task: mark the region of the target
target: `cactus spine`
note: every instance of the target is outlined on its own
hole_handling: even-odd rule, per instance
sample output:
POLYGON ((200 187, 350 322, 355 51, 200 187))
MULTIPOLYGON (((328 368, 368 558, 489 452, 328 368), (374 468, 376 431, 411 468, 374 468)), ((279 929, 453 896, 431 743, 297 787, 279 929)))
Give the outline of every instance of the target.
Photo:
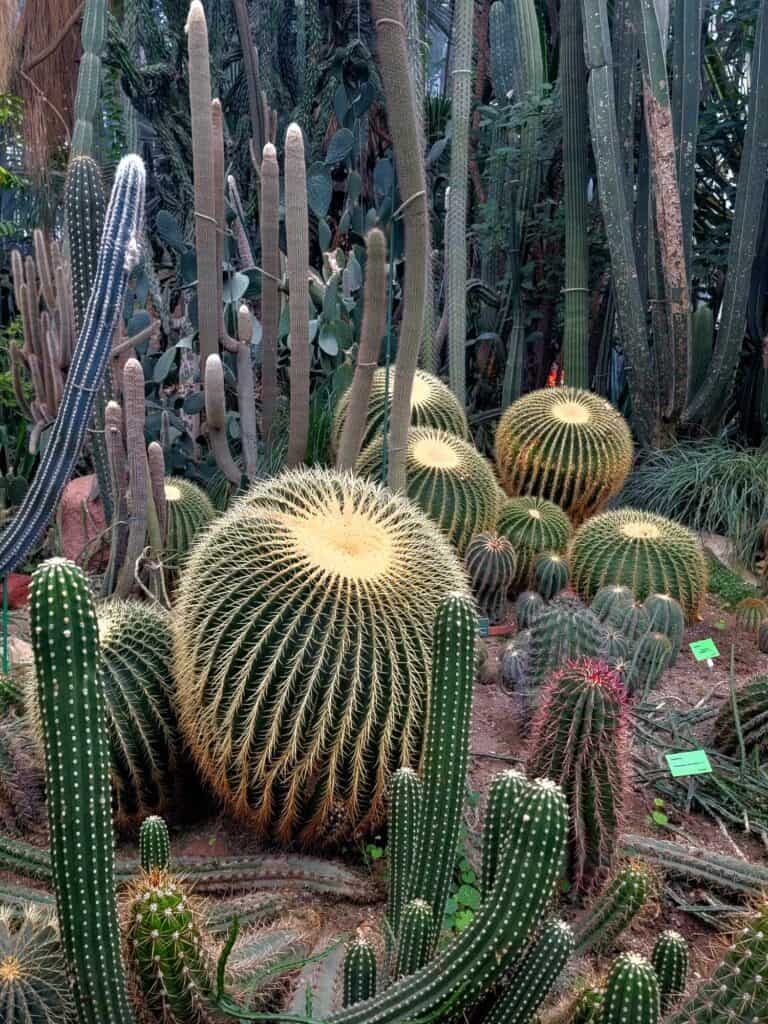
POLYGON ((435 925, 434 916, 428 902, 417 898, 406 904, 401 917, 401 924, 397 944, 394 975, 396 979, 412 974, 419 970, 429 961, 432 948, 435 925))
POLYGON ((171 570, 179 571, 190 550, 199 537, 216 516, 216 511, 206 493, 198 486, 182 478, 166 478, 163 485, 166 509, 166 523, 164 550, 164 562, 171 570))
POLYGON ((530 629, 538 615, 544 610, 545 603, 541 595, 534 591, 524 591, 518 597, 515 603, 515 612, 519 631, 530 629))
POLYGON ((370 942, 363 937, 358 937, 347 945, 343 968, 343 1007, 349 1007, 374 997, 376 992, 376 978, 377 968, 375 951, 370 942))
POLYGON ((468 545, 465 554, 465 564, 480 611, 489 618, 491 622, 498 622, 503 619, 506 606, 507 593, 515 579, 517 562, 516 554, 508 539, 493 532, 474 534, 468 545))
POLYGON ((530 628, 529 667, 531 682, 538 684, 543 683, 548 674, 560 668, 569 660, 586 657, 597 657, 604 643, 604 636, 599 622, 591 611, 572 598, 561 597, 545 607, 535 618, 530 628))
POLYGON ((734 613, 736 624, 739 628, 757 635, 761 624, 768 619, 768 601, 762 598, 743 598, 734 607, 734 613))
POLYGON ((419 824, 422 801, 422 785, 415 771, 408 767, 397 770, 392 776, 389 795, 389 842, 388 846, 389 874, 387 922, 393 936, 398 938, 401 928, 401 917, 405 908, 412 880, 415 852, 418 846, 419 824))
POLYGON ((558 553, 544 552, 536 556, 533 562, 531 586, 546 600, 550 600, 558 595, 568 584, 568 565, 566 559, 558 553))
POLYGON ((114 862, 109 775, 109 750, 103 689, 98 674, 99 644, 96 617, 85 577, 77 567, 63 559, 51 559, 34 573, 31 589, 31 620, 39 701, 44 741, 52 866, 63 948, 75 985, 75 1001, 80 1024, 133 1024, 128 1003, 121 955, 115 895, 114 862))
POLYGON ((618 602, 609 613, 605 621, 607 626, 617 629, 625 638, 631 648, 650 631, 650 619, 644 606, 634 601, 628 603, 618 602))
POLYGON ((306 459, 309 422, 310 365, 308 267, 309 263, 309 235, 304 144, 301 128, 293 122, 288 126, 285 139, 285 215, 290 324, 290 418, 288 451, 286 461, 289 466, 296 466, 306 459))
POLYGON ((104 48, 106 36, 106 0, 87 0, 84 6, 83 22, 81 32, 82 55, 78 71, 77 88, 74 107, 74 123, 70 152, 73 157, 92 155, 94 149, 93 140, 94 123, 97 116, 102 74, 101 55, 104 48))
POLYGON ((575 955, 581 957, 593 949, 604 950, 609 948, 615 940, 644 906, 650 893, 650 876, 648 871, 638 864, 631 863, 620 868, 580 919, 576 929, 575 955))
POLYGON ((627 587, 620 585, 609 585, 599 589, 594 596, 589 607, 602 623, 608 622, 614 614, 619 613, 620 609, 632 604, 635 600, 633 592, 627 587))
POLYGON ((95 280, 49 441, 33 481, 13 521, 0 536, 0 576, 6 575, 23 559, 44 531, 79 455, 91 417, 96 393, 100 386, 111 349, 114 327, 121 312, 128 275, 138 257, 138 239, 143 218, 145 176, 143 164, 136 156, 123 158, 118 167, 103 232, 95 280))
POLYGON ((644 605, 649 617, 649 626, 650 630, 661 632, 670 640, 671 648, 670 665, 675 665, 680 652, 685 628, 685 619, 683 611, 679 603, 671 595, 654 593, 649 595, 644 601, 644 605))
POLYGON ((600 1024, 657 1024, 660 1020, 660 998, 659 985, 654 969, 647 959, 635 953, 626 953, 619 956, 613 963, 606 982, 603 1006, 600 1016, 600 1024))
POLYGON ((665 930, 657 939, 652 950, 651 961, 658 978, 660 990, 662 1009, 667 1010, 674 1004, 685 989, 689 964, 688 944, 684 937, 674 930, 665 930))
POLYGON ((139 837, 139 853, 142 870, 147 873, 154 869, 163 870, 168 869, 170 858, 170 841, 167 826, 163 818, 153 815, 144 819, 140 828, 139 837))
POLYGON ((268 142, 264 147, 261 167, 260 224, 260 234, 263 270, 261 292, 262 350, 262 437, 268 444, 271 437, 278 397, 277 343, 281 303, 279 287, 281 276, 281 267, 279 241, 279 168, 275 146, 268 142))

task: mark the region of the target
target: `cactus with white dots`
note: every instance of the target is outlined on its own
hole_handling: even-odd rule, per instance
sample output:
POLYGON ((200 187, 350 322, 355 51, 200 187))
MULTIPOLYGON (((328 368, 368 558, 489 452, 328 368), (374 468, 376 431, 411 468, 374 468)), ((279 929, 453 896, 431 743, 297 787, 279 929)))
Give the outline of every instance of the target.
POLYGON ((154 869, 164 870, 168 868, 170 860, 170 840, 167 826, 162 816, 152 815, 144 819, 141 825, 139 835, 139 853, 142 870, 148 872, 154 869))
POLYGON ((505 838, 504 831, 515 803, 520 797, 527 785, 527 779, 523 773, 515 769, 509 769, 498 774, 491 780, 485 813, 482 838, 481 895, 483 899, 489 895, 496 879, 497 866, 501 858, 505 838))
POLYGON ((639 864, 629 863, 621 867, 581 918, 576 928, 576 956, 583 956, 592 949, 603 950, 610 946, 644 906, 649 896, 651 879, 648 871, 639 864))
POLYGON ((679 998, 685 989, 689 965, 689 951, 686 939, 676 931, 669 929, 661 933, 657 939, 652 950, 651 961, 659 981, 662 1008, 667 1011, 679 998))
POLYGON ((645 957, 634 953, 625 953, 616 958, 607 977, 603 1005, 599 1020, 601 1024, 660 1024, 660 999, 659 984, 653 966, 645 957))
POLYGON ((62 945, 74 985, 74 995, 79 1024, 133 1024, 127 997, 115 897, 114 858, 109 775, 110 759, 103 687, 98 674, 99 644, 96 616, 84 573, 71 562, 58 558, 47 561, 34 572, 31 588, 31 624, 40 712, 44 743, 52 867, 62 945))
POLYGON ((415 771, 406 767, 394 772, 390 782, 389 795, 389 840, 388 844, 389 876, 387 920, 390 932, 396 938, 400 935, 401 917, 408 898, 408 894, 412 881, 413 860, 417 845, 419 822, 422 800, 422 784, 415 771))
POLYGON ((377 965, 375 951, 371 943, 363 937, 356 937, 346 948, 343 970, 343 1007, 350 1007, 375 996, 376 990, 377 965))
POLYGON ((434 924, 434 916, 431 908, 427 902, 417 898, 409 902, 403 909, 395 959, 395 977, 400 978, 414 973, 425 965, 430 957, 434 924))

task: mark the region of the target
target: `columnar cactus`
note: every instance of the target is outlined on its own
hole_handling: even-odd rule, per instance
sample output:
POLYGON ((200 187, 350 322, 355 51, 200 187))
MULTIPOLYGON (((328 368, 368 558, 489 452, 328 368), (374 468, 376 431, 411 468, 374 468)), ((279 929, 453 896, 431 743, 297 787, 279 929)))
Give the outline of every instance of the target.
POLYGON ((26 903, 19 912, 5 906, 0 907, 0 1020, 8 1024, 74 1024, 75 1016, 65 959, 62 951, 56 918, 48 909, 26 903))
POLYGON ((132 1024, 123 969, 115 895, 114 862, 109 775, 109 746, 103 689, 98 670, 99 643, 96 617, 85 576, 73 563, 57 558, 44 563, 34 574, 30 594, 32 634, 45 755, 52 869, 63 948, 74 985, 74 997, 79 1024, 132 1024))
POLYGON ((375 951, 371 943, 363 937, 357 937, 346 947, 343 970, 343 1007, 349 1007, 369 999, 375 996, 376 990, 377 965, 375 951))
POLYGON ((84 13, 81 31, 82 54, 78 71, 77 86, 74 107, 74 123, 71 144, 71 154, 76 157, 82 155, 91 155, 94 148, 94 126, 99 110, 99 102, 102 74, 102 63, 101 59, 106 39, 106 0, 88 0, 84 5, 84 13))
MULTIPOLYGON (((747 754, 757 751, 758 758, 763 761, 768 753, 768 675, 759 674, 751 677, 736 691, 736 704, 743 743, 747 754)), ((726 701, 721 707, 715 722, 713 732, 713 742, 716 748, 729 756, 740 757, 740 744, 735 724, 731 701, 726 701)))
POLYGON ((604 399, 590 392, 569 387, 536 390, 515 401, 502 415, 496 431, 496 462, 502 486, 511 495, 527 494, 540 496, 560 505, 577 525, 601 510, 621 488, 632 466, 633 455, 632 438, 628 425, 619 412, 604 399))
POLYGON ((306 459, 309 423, 310 373, 311 355, 309 333, 309 297, 307 269, 309 265, 309 235, 304 144, 302 130, 298 124, 292 123, 287 128, 285 140, 285 209, 287 272, 288 277, 291 351, 290 362, 290 416, 287 464, 293 467, 306 459))
POLYGON ((607 978, 602 1011, 600 1017, 601 1024, 660 1024, 660 997, 659 986, 655 971, 647 959, 635 953, 626 953, 620 955, 614 962, 607 978))
POLYGON ((500 622, 504 616, 507 594, 515 578, 517 561, 515 552, 508 539, 493 532, 487 532, 474 535, 467 546, 465 556, 465 565, 480 612, 494 622, 500 622))
POLYGON ((665 930, 657 939, 652 950, 651 961, 658 978, 660 990, 662 1009, 667 1010, 677 1001, 685 989, 689 964, 688 944, 684 937, 674 930, 665 930))
POLYGON ((273 425, 278 398, 278 334, 281 305, 280 290, 281 271, 279 235, 279 167, 275 146, 269 142, 264 145, 260 176, 261 186, 259 216, 263 273, 261 288, 262 360, 261 378, 262 390, 262 436, 268 444, 272 438, 273 425))
POLYGON ((566 550, 572 531, 570 521, 561 508, 549 501, 538 497, 522 496, 506 500, 500 507, 496 527, 499 534, 508 538, 518 557, 518 581, 522 586, 528 582, 535 557, 540 553, 546 551, 561 553, 566 550))
POLYGON ((408 766, 393 772, 389 790, 389 817, 388 844, 389 873, 387 923, 394 938, 400 935, 401 917, 407 902, 412 880, 416 851, 418 847, 419 824, 422 802, 422 784, 415 771, 408 766))
MULTIPOLYGON (((455 435, 430 428, 413 427, 408 431, 406 466, 406 492, 409 498, 437 523, 462 556, 473 534, 494 528, 497 514, 497 487, 491 466, 472 444, 455 435)), ((384 437, 379 437, 362 451, 355 468, 356 474, 379 480, 383 463, 384 437)))
POLYGON ((400 978, 414 973, 422 968, 429 960, 433 946, 433 936, 436 927, 431 907, 425 900, 416 898, 406 904, 401 917, 401 925, 397 942, 394 978, 400 978))
POLYGON ((608 950, 616 939, 645 905, 650 894, 651 879, 648 871, 640 864, 630 863, 620 867, 615 874, 579 920, 576 927, 576 955, 581 957, 593 949, 608 950))
POLYGON ((660 632, 648 632, 634 644, 627 666, 624 681, 629 696, 645 697, 656 687, 670 663, 672 651, 670 642, 666 635, 660 632))
POLYGON ((114 327, 121 312, 128 276, 138 257, 138 240, 143 220, 145 174, 142 160, 129 155, 118 166, 102 237, 96 276, 83 323, 49 440, 33 481, 14 519, 0 536, 0 576, 6 575, 22 561, 46 528, 63 489, 72 474, 89 426, 96 394, 100 386, 111 349, 114 327))
POLYGON ((544 608, 545 604, 544 600, 540 594, 534 591, 524 591, 518 597, 515 603, 515 613, 519 630, 526 630, 530 628, 535 620, 544 608))
POLYGON ((229 513, 217 520, 194 548, 181 575, 174 619, 177 704, 183 731, 203 775, 226 805, 263 835, 282 841, 333 843, 381 820, 390 773, 400 767, 419 763, 436 610, 447 591, 466 591, 465 576, 448 543, 412 503, 364 480, 324 469, 290 471, 256 485, 229 513))
POLYGON ((155 869, 162 871, 168 869, 170 858, 170 841, 167 826, 163 818, 153 815, 143 819, 139 834, 139 854, 142 870, 147 873, 155 869))
POLYGON ((509 769, 498 774, 492 779, 489 789, 484 819, 482 839, 481 893, 483 900, 491 893, 496 880, 497 867, 503 854, 503 846, 505 839, 505 831, 515 804, 522 794, 527 784, 527 779, 523 773, 515 769, 509 769))
POLYGON ((561 554, 553 552, 542 552, 533 559, 530 584, 534 590, 541 594, 545 600, 550 600, 567 587, 569 574, 567 561, 561 554))
POLYGON ((561 597, 546 606, 534 620, 530 628, 529 670, 532 682, 541 683, 549 673, 561 667, 569 660, 584 657, 597 657, 603 645, 603 632, 599 622, 593 614, 578 601, 568 597, 561 597))
POLYGON ((182 478, 170 478, 165 480, 164 491, 165 495, 167 524, 164 548, 164 563, 174 571, 179 571, 189 551, 200 535, 216 516, 216 510, 207 495, 200 487, 182 478))
POLYGON ((584 659, 570 664, 552 677, 544 691, 539 709, 533 724, 530 751, 526 768, 529 775, 552 778, 561 784, 569 800, 571 823, 570 848, 570 873, 577 891, 583 891, 600 883, 610 871, 615 861, 625 797, 627 731, 625 699, 618 677, 605 663, 584 659))
POLYGON ((624 508, 601 514, 584 523, 575 534, 569 551, 573 588, 588 601, 606 584, 619 584, 630 588, 639 602, 652 593, 667 593, 679 602, 689 620, 694 618, 706 591, 707 568, 701 544, 692 532, 679 524, 650 512, 624 508))
POLYGON ((668 594, 661 594, 655 593, 648 596, 644 602, 644 606, 649 616, 651 630, 664 633, 670 641, 671 647, 670 665, 675 665, 680 652, 685 628, 685 619, 683 611, 678 602, 668 594))

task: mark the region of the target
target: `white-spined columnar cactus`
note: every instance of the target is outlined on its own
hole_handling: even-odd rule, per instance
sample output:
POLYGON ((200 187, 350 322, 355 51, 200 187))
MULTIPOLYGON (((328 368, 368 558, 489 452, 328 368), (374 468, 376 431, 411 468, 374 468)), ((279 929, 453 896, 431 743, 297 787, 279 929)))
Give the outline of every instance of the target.
POLYGON ((228 807, 265 837, 305 844, 338 841, 381 819, 389 773, 401 766, 416 765, 420 753, 432 649, 432 627, 438 605, 448 591, 468 591, 462 568, 438 530, 408 500, 367 481, 325 469, 293 470, 259 484, 214 525, 190 555, 180 581, 175 620, 177 701, 183 730, 205 778, 228 807))

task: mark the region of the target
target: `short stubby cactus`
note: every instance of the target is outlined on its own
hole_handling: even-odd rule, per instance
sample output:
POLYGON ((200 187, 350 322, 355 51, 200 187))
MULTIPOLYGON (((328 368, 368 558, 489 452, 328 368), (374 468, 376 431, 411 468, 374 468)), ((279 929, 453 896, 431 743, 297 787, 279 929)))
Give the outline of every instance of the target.
POLYGON ((518 557, 517 583, 524 587, 529 581, 535 557, 545 551, 559 553, 564 552, 569 542, 572 531, 570 520, 560 507, 550 501, 538 497, 523 496, 505 500, 498 510, 497 530, 500 535, 507 537, 514 548, 518 557))
POLYGON ((544 609, 545 603, 541 595, 533 591, 523 591, 518 597, 515 603, 515 613, 519 630, 526 630, 530 628, 533 622, 540 612, 544 609))
POLYGON ((422 784, 416 772, 411 767, 403 767, 394 772, 390 781, 388 817, 388 848, 389 872, 387 918, 388 929, 395 938, 399 937, 401 917, 408 899, 418 847, 418 831, 422 805, 422 784))
POLYGON ((374 947, 365 937, 358 936, 349 943, 346 949, 343 968, 343 1006, 348 1007, 373 997, 376 992, 377 962, 374 947))
POLYGON ((691 531, 677 523, 653 513, 632 509, 623 508, 601 514, 586 522, 577 531, 570 546, 571 586, 586 600, 591 600, 601 588, 609 584, 617 584, 630 588, 639 602, 652 593, 666 593, 678 600, 688 620, 694 619, 706 591, 707 568, 701 543, 691 531))
POLYGON ((660 994, 658 981, 652 965, 646 958, 635 953, 625 953, 616 958, 607 977, 602 1011, 600 1017, 601 1024, 657 1024, 660 1020, 660 994))
POLYGON ((602 622, 606 622, 619 608, 631 604, 636 600, 630 588, 615 584, 602 587, 596 592, 590 603, 590 607, 593 612, 602 622))
POLYGON ((667 636, 660 632, 648 632, 637 640, 626 663, 626 670, 624 676, 624 683, 630 696, 644 698, 657 686, 670 663, 672 651, 671 644, 667 636))
POLYGON ((603 881, 614 865, 626 792, 627 721, 625 696, 617 675, 604 663, 585 658, 569 664, 551 677, 542 694, 540 705, 533 724, 529 755, 526 767, 529 776, 545 776, 560 783, 569 801, 570 817, 570 875, 577 891, 584 891, 603 881))
POLYGON ((535 557, 532 565, 530 586, 546 600, 550 600, 567 587, 569 574, 567 559, 561 554, 554 552, 543 552, 535 557))
POLYGON ((497 867, 502 855, 506 827, 513 812, 514 805, 522 795, 527 785, 527 780, 524 774, 516 769, 509 769, 495 775, 490 784, 485 812, 482 837, 481 891, 483 899, 490 893, 496 880, 497 867))
MULTIPOLYGON (((768 675, 758 674, 748 679, 736 692, 736 706, 745 752, 749 755, 755 750, 760 761, 764 761, 768 755, 768 675)), ((718 750, 732 757, 740 757, 741 750, 731 701, 727 700, 722 705, 714 724, 713 733, 713 743, 718 750)))
POLYGON ((401 926, 397 941, 395 965, 395 978, 403 977, 414 973, 426 964, 431 956, 435 924, 431 906, 424 900, 417 898, 407 903, 403 910, 401 926))
POLYGON ((646 634, 651 630, 650 618, 643 604, 633 601, 628 603, 617 602, 610 611, 605 621, 607 626, 611 626, 619 630, 627 641, 631 648, 646 634))
POLYGON ((468 592, 463 569, 438 529, 404 497, 349 474, 315 469, 291 471, 258 484, 213 526, 194 549, 181 576, 175 618, 177 700, 184 733, 205 778, 230 809, 262 835, 277 840, 329 844, 381 821, 390 772, 402 766, 416 766, 420 756, 432 653, 432 630, 437 608, 447 592, 468 592))
POLYGON ((58 927, 55 915, 48 910, 29 904, 17 911, 5 906, 0 907, 0 1021, 10 1024, 74 1024, 75 1016, 64 955, 60 944, 58 927))
MULTIPOLYGON (((469 433, 464 410, 449 387, 438 378, 422 370, 417 369, 414 377, 411 398, 411 425, 438 429, 466 439, 469 433)), ((378 368, 374 373, 369 401, 366 427, 360 450, 364 449, 383 434, 394 387, 395 369, 378 368)), ((331 442, 334 454, 337 450, 345 420, 351 392, 348 388, 339 400, 335 411, 331 442)))
POLYGON ((165 494, 167 523, 163 555, 164 564, 174 573, 179 570, 190 549, 208 525, 217 515, 216 509, 205 491, 193 483, 182 478, 170 478, 165 480, 164 490, 165 494))
POLYGON ((632 466, 633 452, 631 433, 625 420, 605 399, 586 391, 569 387, 536 390, 515 401, 502 415, 497 428, 495 445, 498 474, 504 488, 510 495, 530 494, 551 500, 561 506, 576 524, 600 511, 621 488, 632 466))
POLYGON ((688 944, 684 937, 676 931, 670 929, 662 932, 657 939, 652 950, 651 961, 659 981, 662 1009, 667 1010, 677 1001, 685 989, 689 963, 688 944))
MULTIPOLYGON (((462 556, 472 536, 495 528, 498 509, 498 489, 491 466, 471 443, 454 434, 425 427, 413 427, 408 431, 406 466, 406 491, 409 498, 442 529, 462 556)), ((383 438, 379 437, 362 451, 355 468, 356 474, 380 481, 383 465, 383 438)))
POLYGON ((735 621, 738 627, 757 636, 761 624, 768 619, 768 601, 762 598, 753 598, 747 597, 739 601, 734 608, 735 621))
POLYGON ((685 616, 679 603, 669 595, 655 593, 649 595, 644 602, 644 606, 648 614, 651 630, 660 632, 665 634, 671 643, 671 654, 670 665, 674 665, 680 653, 685 627, 685 616))
POLYGON ((562 667, 567 661, 583 657, 597 657, 603 645, 604 637, 602 627, 592 612, 576 599, 562 595, 546 606, 533 622, 530 628, 530 640, 528 668, 532 682, 540 684, 548 674, 562 667))
POLYGON ((156 869, 163 870, 168 869, 170 858, 170 842, 167 825, 161 817, 153 815, 145 818, 141 825, 139 836, 139 853, 142 869, 146 872, 156 869))
POLYGON ((516 575, 517 559, 514 549, 508 539, 494 532, 478 533, 471 538, 465 553, 465 565, 480 612, 494 623, 503 620, 507 595, 516 575))

